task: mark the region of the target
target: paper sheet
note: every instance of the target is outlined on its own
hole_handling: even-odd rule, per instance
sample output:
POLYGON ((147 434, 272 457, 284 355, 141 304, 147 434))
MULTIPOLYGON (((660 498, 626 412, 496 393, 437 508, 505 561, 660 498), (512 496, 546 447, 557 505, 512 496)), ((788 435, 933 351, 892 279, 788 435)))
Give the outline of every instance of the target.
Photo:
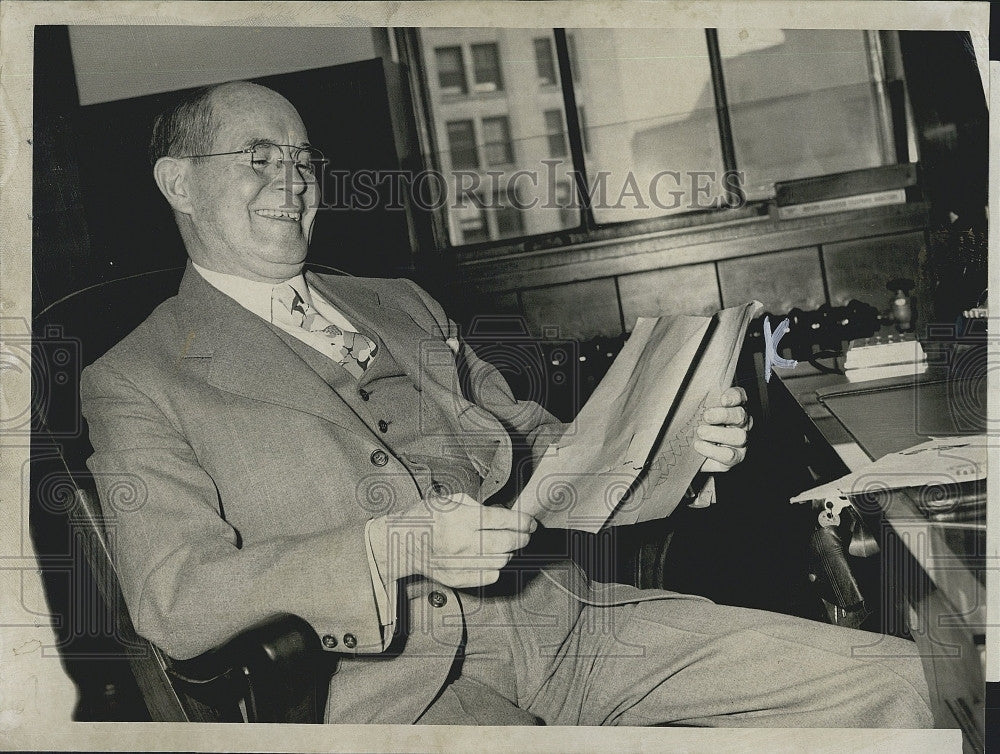
POLYGON ((663 517, 676 507, 704 459, 689 446, 708 394, 731 384, 739 351, 748 323, 759 305, 755 302, 718 313, 715 317, 685 316, 652 319, 640 318, 624 348, 577 418, 574 430, 548 450, 514 505, 539 519, 546 526, 596 532, 610 521, 615 525, 663 517))
POLYGON ((815 500, 847 501, 850 496, 895 489, 933 485, 941 487, 986 478, 989 439, 985 434, 931 439, 905 450, 889 454, 863 467, 836 480, 805 491, 791 498, 790 503, 811 502, 815 500))

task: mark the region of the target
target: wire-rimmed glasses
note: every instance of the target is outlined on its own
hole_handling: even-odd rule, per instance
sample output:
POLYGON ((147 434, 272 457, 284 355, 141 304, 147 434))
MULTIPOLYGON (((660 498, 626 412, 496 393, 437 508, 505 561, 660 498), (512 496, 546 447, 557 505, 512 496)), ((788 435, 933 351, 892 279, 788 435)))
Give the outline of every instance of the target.
POLYGON ((292 161, 299 170, 308 175, 313 176, 317 175, 325 161, 325 157, 321 151, 314 147, 278 144, 270 142, 258 142, 244 149, 226 152, 182 156, 178 159, 199 158, 229 155, 246 154, 250 156, 250 164, 259 175, 271 174, 279 169, 285 158, 284 150, 288 149, 292 161))

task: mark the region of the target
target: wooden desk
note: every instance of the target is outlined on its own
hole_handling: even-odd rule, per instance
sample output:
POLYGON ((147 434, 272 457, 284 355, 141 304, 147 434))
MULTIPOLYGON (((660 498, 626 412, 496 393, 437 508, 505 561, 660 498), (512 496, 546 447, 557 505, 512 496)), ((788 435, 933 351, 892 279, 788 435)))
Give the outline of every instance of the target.
MULTIPOLYGON (((919 494, 934 494, 928 487, 875 494, 854 504, 881 549, 881 594, 865 594, 866 602, 879 601, 885 634, 908 634, 915 640, 931 690, 937 727, 961 727, 967 751, 982 751, 985 698, 983 659, 986 627, 985 590, 985 510, 960 522, 931 521, 921 513, 916 501, 919 494), (904 626, 892 624, 902 618, 904 626)), ((810 442, 827 445, 815 451, 818 457, 844 445, 845 435, 872 460, 935 437, 985 433, 986 380, 950 380, 937 369, 916 378, 849 384, 841 375, 817 375, 786 380, 782 387, 800 408, 813 435, 810 442)), ((880 645, 876 637, 870 646, 858 648, 859 654, 878 654, 880 645)), ((819 483, 830 480, 817 477, 819 483)))

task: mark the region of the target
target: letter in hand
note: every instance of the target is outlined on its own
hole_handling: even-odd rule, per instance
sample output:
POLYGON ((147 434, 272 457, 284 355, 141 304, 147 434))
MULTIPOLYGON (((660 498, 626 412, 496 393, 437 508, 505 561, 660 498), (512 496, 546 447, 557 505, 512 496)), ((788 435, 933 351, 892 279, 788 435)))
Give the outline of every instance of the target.
POLYGON ((498 580, 500 571, 510 560, 514 552, 526 546, 538 522, 527 514, 497 506, 484 506, 465 493, 425 498, 406 510, 374 519, 370 533, 371 543, 381 573, 387 582, 418 573, 449 587, 466 588, 492 584, 498 580))
POLYGON ((753 420, 744 407, 747 399, 746 393, 742 387, 732 387, 715 396, 710 396, 700 424, 697 428, 693 448, 707 459, 700 471, 711 473, 725 472, 745 459, 749 432, 753 424, 753 420))

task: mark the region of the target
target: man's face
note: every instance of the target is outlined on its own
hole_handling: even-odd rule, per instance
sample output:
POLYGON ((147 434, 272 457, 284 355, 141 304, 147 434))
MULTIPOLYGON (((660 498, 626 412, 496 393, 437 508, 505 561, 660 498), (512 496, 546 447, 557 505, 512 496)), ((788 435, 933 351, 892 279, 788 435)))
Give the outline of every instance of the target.
MULTIPOLYGON (((187 166, 191 201, 189 252, 193 260, 213 270, 265 282, 283 281, 299 273, 305 259, 318 202, 318 185, 315 178, 287 162, 262 174, 253 166, 249 155, 224 155, 190 161, 187 166)), ((308 144, 305 128, 295 109, 284 99, 272 91, 249 85, 220 90, 213 101, 213 112, 217 127, 212 153, 236 151, 263 141, 286 145, 302 146, 308 144)))

